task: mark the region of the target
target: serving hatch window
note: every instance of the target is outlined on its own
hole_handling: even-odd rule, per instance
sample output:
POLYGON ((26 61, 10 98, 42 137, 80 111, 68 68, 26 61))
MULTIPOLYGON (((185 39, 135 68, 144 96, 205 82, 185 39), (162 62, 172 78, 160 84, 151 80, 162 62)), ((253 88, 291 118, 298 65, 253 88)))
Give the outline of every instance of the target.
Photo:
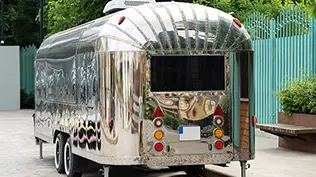
POLYGON ((162 91, 214 91, 225 90, 225 60, 224 56, 152 56, 151 61, 151 91, 155 92, 162 91))

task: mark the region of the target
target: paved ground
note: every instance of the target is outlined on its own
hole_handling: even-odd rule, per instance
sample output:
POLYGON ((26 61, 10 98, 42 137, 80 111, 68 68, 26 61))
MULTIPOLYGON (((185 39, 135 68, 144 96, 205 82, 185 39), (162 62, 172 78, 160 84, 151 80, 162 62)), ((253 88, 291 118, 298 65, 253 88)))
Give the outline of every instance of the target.
MULTIPOLYGON (((39 159, 38 156, 39 151, 37 146, 35 145, 33 137, 32 118, 31 119, 32 111, 19 111, 15 112, 0 112, 0 177, 65 177, 65 175, 58 174, 54 167, 52 145, 48 144, 44 145, 44 159, 39 159)), ((291 151, 283 149, 277 147, 277 142, 275 138, 270 139, 259 136, 256 139, 256 159, 250 162, 251 167, 247 172, 248 177, 311 177, 316 176, 316 170, 315 166, 316 162, 316 155, 291 151)), ((167 170, 158 170, 149 172, 127 168, 113 168, 112 175, 116 177, 122 176, 149 177, 184 177, 186 176, 184 172, 174 172, 167 170)), ((234 162, 227 167, 207 166, 208 170, 205 171, 203 176, 208 177, 230 176, 239 177, 240 173, 239 163, 234 162), (214 172, 223 172, 223 176, 214 172)), ((84 174, 85 177, 98 177, 97 171, 93 171, 88 174, 84 174)))

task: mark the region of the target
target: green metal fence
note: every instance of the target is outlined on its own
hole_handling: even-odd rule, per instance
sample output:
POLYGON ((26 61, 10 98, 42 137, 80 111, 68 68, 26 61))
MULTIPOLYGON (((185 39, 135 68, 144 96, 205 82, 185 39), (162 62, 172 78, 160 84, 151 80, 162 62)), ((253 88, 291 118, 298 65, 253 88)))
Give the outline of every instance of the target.
POLYGON ((308 14, 301 8, 292 6, 294 7, 285 9, 276 19, 269 20, 267 17, 259 13, 252 14, 245 22, 245 26, 253 40, 255 52, 255 75, 256 81, 255 85, 256 91, 255 93, 256 101, 255 113, 258 118, 258 123, 277 123, 277 115, 281 110, 280 105, 275 96, 275 92, 279 91, 289 83, 291 79, 302 79, 303 75, 309 75, 316 72, 316 19, 308 19, 308 14))
POLYGON ((35 45, 29 45, 31 46, 23 47, 20 51, 20 87, 26 91, 26 93, 29 93, 34 91, 34 63, 36 55, 36 52, 37 50, 35 45))

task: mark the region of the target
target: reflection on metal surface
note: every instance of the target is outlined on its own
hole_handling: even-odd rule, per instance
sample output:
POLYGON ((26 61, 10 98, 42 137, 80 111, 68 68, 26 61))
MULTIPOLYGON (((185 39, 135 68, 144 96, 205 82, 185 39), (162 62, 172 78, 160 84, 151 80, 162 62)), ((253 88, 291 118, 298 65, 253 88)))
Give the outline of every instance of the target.
POLYGON ((35 131, 36 135, 53 139, 55 131, 68 133, 71 137, 75 152, 87 158, 106 164, 184 164, 207 163, 222 163, 231 161, 238 149, 233 147, 232 136, 232 103, 229 58, 225 58, 226 62, 225 74, 226 80, 224 91, 215 91, 151 92, 150 60, 152 55, 219 55, 223 56, 230 52, 242 50, 252 51, 251 40, 244 27, 239 28, 233 21, 233 17, 215 9, 195 4, 169 2, 167 3, 148 4, 127 9, 90 22, 75 28, 53 35, 44 42, 38 51, 35 66, 35 131), (201 126, 200 140, 194 141, 179 141, 179 126, 201 126), (213 121, 215 112, 218 105, 223 111, 223 135, 215 137, 214 131, 217 127, 213 121), (154 122, 154 111, 159 106, 163 113, 161 127, 157 127, 154 122), (163 143, 163 148, 161 152, 154 151, 154 145, 158 142, 163 143), (223 148, 219 150, 214 147, 217 140, 224 141, 223 148), (119 26, 118 21, 123 15, 126 19, 119 26), (155 137, 154 133, 159 129, 162 133, 155 137))

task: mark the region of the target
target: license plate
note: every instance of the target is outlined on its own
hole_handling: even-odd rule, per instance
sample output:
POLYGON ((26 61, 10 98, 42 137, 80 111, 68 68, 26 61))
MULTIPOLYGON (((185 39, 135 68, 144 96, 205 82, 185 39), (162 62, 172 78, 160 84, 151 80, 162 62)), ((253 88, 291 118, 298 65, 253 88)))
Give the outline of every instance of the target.
POLYGON ((199 140, 201 139, 201 135, 200 126, 180 126, 179 129, 179 133, 180 141, 190 141, 199 140))

